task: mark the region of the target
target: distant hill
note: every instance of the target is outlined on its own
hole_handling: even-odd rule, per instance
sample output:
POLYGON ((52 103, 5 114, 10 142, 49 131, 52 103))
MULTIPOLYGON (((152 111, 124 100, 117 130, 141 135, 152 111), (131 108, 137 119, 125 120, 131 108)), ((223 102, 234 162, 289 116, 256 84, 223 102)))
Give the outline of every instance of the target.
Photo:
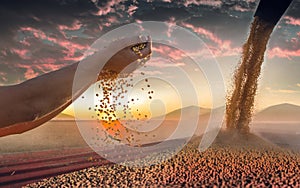
POLYGON ((295 105, 286 103, 283 104, 275 105, 267 108, 257 113, 254 118, 254 121, 300 121, 300 106, 295 105))
POLYGON ((209 117, 211 114, 213 112, 219 115, 224 115, 225 111, 225 106, 222 106, 217 108, 211 109, 213 110, 208 109, 208 113, 200 114, 204 116, 202 117, 206 116, 204 117, 209 117))
POLYGON ((53 118, 52 120, 74 120, 74 117, 73 116, 68 114, 60 113, 60 114, 53 118))
POLYGON ((170 120, 174 119, 172 120, 176 119, 176 120, 181 117, 181 113, 186 114, 186 116, 184 117, 191 119, 189 118, 193 118, 195 114, 203 115, 209 113, 210 113, 211 110, 209 109, 196 106, 190 106, 188 107, 183 107, 185 108, 175 110, 167 114, 166 114, 165 118, 170 120))

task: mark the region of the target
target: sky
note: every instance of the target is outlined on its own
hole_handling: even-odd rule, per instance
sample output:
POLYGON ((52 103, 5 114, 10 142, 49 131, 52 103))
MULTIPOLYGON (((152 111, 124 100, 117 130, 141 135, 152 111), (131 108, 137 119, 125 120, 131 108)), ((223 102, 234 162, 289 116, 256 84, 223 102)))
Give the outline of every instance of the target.
MULTIPOLYGON (((176 1, 166 0, 145 0, 137 1, 115 0, 111 1, 93 0, 46 0, 40 1, 2 0, 0 4, 0 86, 17 84, 40 75, 63 67, 83 59, 83 54, 95 40, 104 34, 124 24, 147 21, 161 21, 171 25, 177 25, 185 28, 196 34, 203 40, 214 56, 221 68, 226 87, 230 88, 232 74, 241 56, 241 48, 247 38, 251 21, 258 2, 257 0, 217 0, 213 1, 207 0, 180 0, 176 1)), ((275 28, 268 45, 256 100, 256 105, 258 109, 281 103, 291 103, 300 105, 300 0, 293 0, 291 6, 275 28)))

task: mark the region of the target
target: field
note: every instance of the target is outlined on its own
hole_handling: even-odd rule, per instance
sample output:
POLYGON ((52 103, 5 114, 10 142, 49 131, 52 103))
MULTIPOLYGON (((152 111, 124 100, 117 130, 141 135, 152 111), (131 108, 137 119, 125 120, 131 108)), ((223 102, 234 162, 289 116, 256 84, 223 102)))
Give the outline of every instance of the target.
MULTIPOLYGON (((255 134, 245 138, 230 135, 222 130, 211 148, 201 154, 196 150, 201 137, 195 137, 188 146, 173 158, 160 164, 142 168, 133 168, 114 165, 91 150, 82 138, 74 120, 53 120, 38 128, 20 135, 9 136, 0 138, 1 164, 0 172, 2 181, 8 186, 17 186, 28 184, 29 187, 38 185, 77 186, 94 186, 104 184, 120 186, 117 182, 128 182, 121 185, 134 186, 140 186, 151 185, 155 182, 164 186, 198 185, 217 186, 224 185, 231 186, 261 185, 278 184, 279 186, 287 183, 291 180, 290 185, 299 185, 299 169, 300 163, 299 152, 299 122, 283 122, 265 121, 255 122, 250 129, 255 134), (37 181, 39 184, 30 184, 37 181), (263 167, 266 163, 270 166, 263 167), (295 167, 290 169, 291 165, 295 167)), ((174 123, 174 119, 164 122, 165 128, 170 128, 174 123)), ((125 156, 127 151, 118 151, 118 156, 125 156)), ((205 127, 200 123, 198 129, 203 131, 205 127)), ((164 156, 158 155, 154 157, 160 158, 164 156)), ((146 142, 151 142, 150 137, 146 142)))
MULTIPOLYGON (((159 186, 179 187, 186 186, 218 187, 222 186, 231 187, 248 187, 252 186, 257 187, 275 186, 280 187, 287 185, 294 187, 300 186, 300 179, 299 175, 300 167, 300 154, 287 149, 283 149, 265 141, 254 135, 250 134, 246 137, 234 136, 222 130, 210 149, 200 153, 197 149, 200 137, 197 137, 180 152, 170 159, 159 164, 142 167, 131 167, 115 164, 103 166, 99 165, 77 171, 43 179, 41 181, 27 185, 26 187, 46 186, 88 187, 92 187, 104 185, 109 186, 123 187, 148 186, 154 185, 159 186)), ((154 162, 165 157, 164 153, 158 153, 148 157, 154 162)), ((169 152, 167 148, 165 152, 169 152)), ((122 156, 122 152, 118 155, 122 156)), ((142 162, 138 159, 137 162, 142 162)))
POLYGON ((78 129, 74 121, 75 120, 53 120, 55 121, 50 121, 37 128, 19 135, 12 135, 0 138, 0 153, 25 152, 47 150, 60 149, 78 147, 87 147, 87 145, 82 138, 78 129))

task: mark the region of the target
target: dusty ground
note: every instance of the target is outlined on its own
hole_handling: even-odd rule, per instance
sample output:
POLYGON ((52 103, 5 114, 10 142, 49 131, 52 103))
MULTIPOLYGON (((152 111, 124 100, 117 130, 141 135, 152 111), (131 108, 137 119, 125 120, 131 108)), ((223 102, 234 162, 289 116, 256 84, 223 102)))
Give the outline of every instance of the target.
POLYGON ((50 121, 46 123, 41 126, 29 131, 22 134, 16 135, 5 136, 0 138, 0 153, 23 152, 38 151, 43 150, 60 149, 72 147, 83 147, 87 146, 85 142, 81 136, 79 131, 74 121, 72 120, 58 120, 54 121, 50 121))

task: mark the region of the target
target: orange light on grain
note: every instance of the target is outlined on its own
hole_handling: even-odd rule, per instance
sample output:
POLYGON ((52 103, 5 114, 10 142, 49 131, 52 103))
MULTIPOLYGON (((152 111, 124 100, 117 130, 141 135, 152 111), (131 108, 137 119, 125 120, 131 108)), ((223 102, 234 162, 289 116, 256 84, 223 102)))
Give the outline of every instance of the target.
POLYGON ((108 135, 117 140, 122 140, 125 136, 125 132, 127 132, 128 131, 126 127, 123 126, 119 120, 112 120, 110 121, 101 121, 101 124, 108 135))

